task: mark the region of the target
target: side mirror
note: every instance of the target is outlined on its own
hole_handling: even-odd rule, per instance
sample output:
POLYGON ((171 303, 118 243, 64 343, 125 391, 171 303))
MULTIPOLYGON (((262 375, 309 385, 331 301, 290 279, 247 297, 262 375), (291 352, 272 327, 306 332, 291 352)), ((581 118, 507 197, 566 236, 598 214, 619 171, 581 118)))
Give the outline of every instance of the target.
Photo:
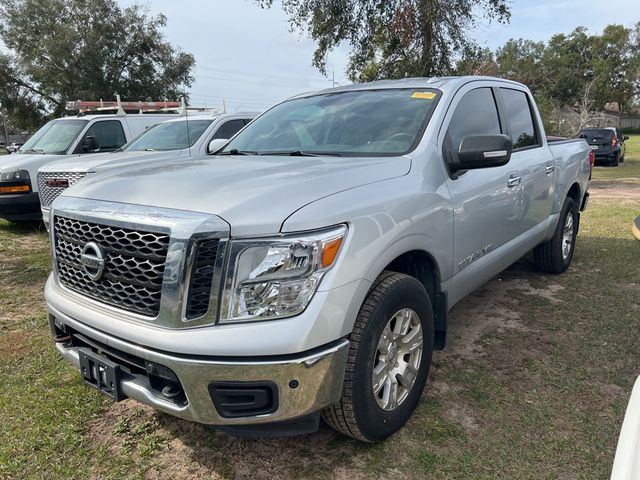
POLYGON ((218 138, 210 141, 207 151, 209 153, 216 153, 225 145, 229 142, 229 139, 227 139, 218 138))
POLYGON ((457 161, 452 162, 451 165, 454 170, 464 170, 484 168, 501 166, 507 164, 510 159, 512 151, 512 139, 506 135, 479 135, 477 136, 467 136, 461 142, 457 157, 457 161))
POLYGON ((99 149, 99 146, 95 137, 93 136, 88 136, 83 139, 82 146, 82 148, 85 153, 92 152, 93 152, 99 149))
POLYGON ((622 140, 623 142, 629 140, 629 136, 623 136, 622 140))

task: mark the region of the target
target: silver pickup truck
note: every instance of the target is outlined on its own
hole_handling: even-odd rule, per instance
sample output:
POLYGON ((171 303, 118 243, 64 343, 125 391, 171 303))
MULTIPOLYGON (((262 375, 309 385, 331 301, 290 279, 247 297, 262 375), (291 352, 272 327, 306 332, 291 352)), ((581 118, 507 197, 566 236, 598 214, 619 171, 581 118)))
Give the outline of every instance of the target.
POLYGON ((60 354, 79 369, 84 381, 116 400, 130 397, 170 414, 241 434, 297 434, 316 430, 321 416, 338 431, 364 441, 377 442, 399 430, 416 408, 426 383, 434 349, 444 348, 448 311, 466 295, 533 249, 535 265, 545 273, 564 273, 572 259, 581 210, 586 207, 593 156, 582 138, 548 143, 534 100, 525 85, 493 78, 463 77, 385 81, 305 94, 280 103, 257 118, 214 155, 141 166, 90 177, 68 189, 52 203, 51 230, 54 270, 46 284, 45 294, 54 341, 60 354))

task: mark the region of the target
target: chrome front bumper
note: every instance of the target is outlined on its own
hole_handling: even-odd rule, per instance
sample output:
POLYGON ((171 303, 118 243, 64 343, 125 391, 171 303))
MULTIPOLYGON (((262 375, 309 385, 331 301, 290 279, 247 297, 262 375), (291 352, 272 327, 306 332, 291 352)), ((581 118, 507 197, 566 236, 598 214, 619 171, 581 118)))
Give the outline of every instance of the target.
MULTIPOLYGON (((87 338, 111 348, 171 369, 179 379, 186 397, 186 402, 179 404, 163 397, 161 393, 152 389, 143 375, 129 375, 121 380, 121 391, 128 397, 172 415, 200 423, 222 426, 260 425, 293 420, 314 413, 339 400, 341 394, 349 344, 345 338, 303 354, 268 358, 222 358, 176 355, 149 349, 103 333, 63 315, 56 317, 50 316, 50 322, 70 328, 87 338), (277 409, 272 413, 247 417, 224 418, 215 408, 208 386, 213 382, 272 382, 276 385, 278 398, 277 409)), ((79 369, 80 365, 78 348, 68 343, 56 343, 56 348, 65 359, 79 369)))

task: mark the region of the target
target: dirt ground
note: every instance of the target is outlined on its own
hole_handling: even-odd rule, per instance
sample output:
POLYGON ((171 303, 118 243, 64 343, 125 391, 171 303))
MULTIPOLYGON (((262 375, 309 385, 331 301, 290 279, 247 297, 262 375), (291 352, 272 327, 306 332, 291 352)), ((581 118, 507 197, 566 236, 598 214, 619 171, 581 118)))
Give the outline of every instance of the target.
POLYGON ((627 179, 605 180, 592 180, 589 191, 592 199, 594 198, 607 199, 615 199, 636 200, 640 201, 640 180, 632 178, 627 179))

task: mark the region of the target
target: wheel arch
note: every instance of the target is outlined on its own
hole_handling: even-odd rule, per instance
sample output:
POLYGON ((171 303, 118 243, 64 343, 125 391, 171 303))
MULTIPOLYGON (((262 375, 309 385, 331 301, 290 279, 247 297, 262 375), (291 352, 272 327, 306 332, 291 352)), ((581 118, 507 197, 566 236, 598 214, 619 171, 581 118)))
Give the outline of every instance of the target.
POLYGON ((566 196, 572 198, 578 207, 579 209, 581 205, 582 195, 580 185, 576 182, 574 182, 569 189, 566 196))
POLYGON ((418 280, 425 286, 430 298, 434 314, 434 326, 435 330, 434 345, 435 349, 443 349, 446 342, 447 320, 447 302, 446 293, 441 290, 441 279, 439 267, 434 257, 429 252, 417 249, 413 249, 398 255, 385 266, 378 274, 379 275, 386 271, 391 271, 408 275, 418 280))

